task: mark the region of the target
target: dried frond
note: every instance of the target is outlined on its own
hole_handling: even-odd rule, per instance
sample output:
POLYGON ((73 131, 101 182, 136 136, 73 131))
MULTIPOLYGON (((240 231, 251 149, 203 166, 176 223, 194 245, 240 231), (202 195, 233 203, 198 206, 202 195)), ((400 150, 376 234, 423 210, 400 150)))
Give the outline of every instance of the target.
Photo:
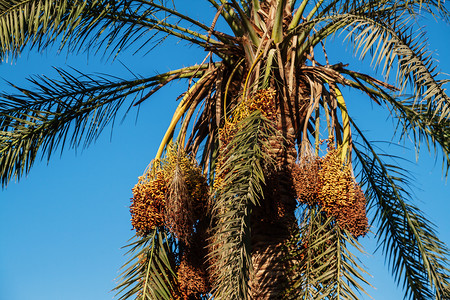
POLYGON ((181 252, 182 253, 179 266, 177 271, 179 299, 204 299, 200 296, 208 294, 211 290, 211 284, 212 280, 211 275, 211 266, 212 262, 208 259, 208 253, 211 249, 211 245, 208 243, 211 241, 210 228, 210 221, 209 216, 206 216, 196 224, 195 232, 192 235, 190 242, 186 247, 182 247, 181 252))
POLYGON ((189 195, 184 176, 179 165, 176 165, 171 180, 168 190, 167 200, 167 204, 165 207, 165 214, 164 218, 165 224, 176 237, 186 243, 188 243, 189 237, 193 230, 193 225, 194 221, 191 213, 192 209, 189 199, 189 195))

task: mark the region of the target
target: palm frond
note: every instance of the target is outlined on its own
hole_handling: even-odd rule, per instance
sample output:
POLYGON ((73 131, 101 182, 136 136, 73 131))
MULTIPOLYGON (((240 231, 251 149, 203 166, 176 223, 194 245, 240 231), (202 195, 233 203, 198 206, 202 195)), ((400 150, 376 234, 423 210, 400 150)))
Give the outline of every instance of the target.
POLYGON ((441 120, 450 118, 450 99, 442 86, 444 83, 436 79, 438 74, 431 56, 426 50, 426 44, 423 38, 422 33, 414 34, 415 28, 410 25, 408 19, 404 20, 402 24, 398 24, 394 26, 387 21, 376 21, 370 18, 349 15, 348 18, 354 21, 346 29, 350 31, 347 36, 354 43, 356 52, 360 52, 361 58, 365 58, 366 54, 372 52, 373 62, 375 66, 381 66, 384 73, 388 78, 393 66, 397 66, 397 81, 399 88, 403 91, 409 85, 413 86, 414 98, 414 105, 417 106, 430 117, 437 117, 441 120))
POLYGON ((132 299, 147 300, 169 300, 173 299, 176 292, 176 275, 175 271, 176 258, 174 252, 176 246, 174 240, 163 231, 155 230, 144 237, 135 237, 133 242, 125 247, 132 248, 126 253, 132 257, 123 267, 125 269, 121 275, 119 284, 115 289, 120 296, 118 300, 132 299))
POLYGON ((392 108, 391 112, 397 119, 399 124, 398 128, 402 137, 411 138, 416 148, 416 153, 418 153, 422 142, 425 142, 429 151, 434 150, 435 154, 439 151, 442 151, 443 156, 442 167, 447 177, 450 166, 450 119, 445 119, 440 121, 438 118, 430 118, 427 113, 422 111, 420 107, 406 101, 390 101, 392 108))
POLYGON ((193 76, 201 76, 205 70, 201 66, 197 66, 193 69, 186 68, 162 74, 147 78, 127 80, 109 76, 95 76, 81 73, 76 71, 70 72, 58 69, 60 78, 56 80, 45 77, 30 78, 30 82, 35 87, 31 90, 15 87, 22 93, 18 95, 2 94, 0 106, 0 175, 3 187, 7 184, 12 177, 19 178, 29 171, 37 156, 39 151, 49 159, 59 146, 62 150, 67 144, 71 147, 86 146, 96 139, 105 127, 116 119, 119 110, 128 98, 133 105, 133 97, 138 103, 169 82, 174 78, 189 78, 193 76), (142 93, 147 89, 151 90, 146 96, 142 93))
MULTIPOLYGON (((60 41, 60 47, 68 46, 69 51, 78 51, 88 49, 110 48, 112 53, 116 53, 133 45, 136 53, 152 41, 156 46, 170 35, 204 47, 221 43, 210 36, 217 36, 215 31, 209 32, 209 27, 182 14, 169 6, 143 0, 134 1, 126 0, 117 1, 107 0, 70 0, 60 1, 36 0, 18 1, 14 0, 0 3, 0 29, 1 57, 2 61, 10 55, 15 58, 26 45, 42 49, 52 44, 56 41, 60 41), (189 29, 193 26, 197 30, 189 29), (186 27, 180 25, 185 23, 186 27)), ((218 37, 223 41, 227 41, 219 33, 218 37)))
POLYGON ((378 16, 364 13, 320 14, 309 22, 304 22, 291 29, 290 34, 300 33, 299 38, 303 39, 296 51, 300 63, 309 49, 340 30, 348 31, 346 38, 352 42, 355 48, 355 52, 359 52, 362 60, 370 53, 374 67, 381 67, 387 78, 393 70, 397 70, 397 83, 403 93, 407 87, 411 86, 414 97, 414 105, 419 106, 420 110, 427 113, 429 117, 438 117, 440 121, 450 117, 450 99, 442 86, 446 81, 437 80, 438 73, 431 55, 426 49, 426 41, 423 35, 423 31, 417 34, 414 19, 405 12, 405 16, 395 18, 388 13, 378 16), (304 32, 314 31, 307 37, 304 32))
MULTIPOLYGON (((135 54, 141 50, 146 48, 147 44, 152 43, 150 50, 161 43, 170 36, 181 39, 204 48, 216 49, 217 47, 222 48, 223 43, 218 41, 210 36, 214 33, 209 34, 206 26, 187 17, 171 9, 164 9, 159 5, 145 1, 133 1, 133 5, 122 6, 117 6, 116 10, 106 14, 102 18, 102 22, 93 27, 88 19, 80 23, 77 27, 75 33, 70 36, 70 41, 80 40, 84 43, 74 43, 68 42, 70 51, 81 50, 83 46, 88 49, 109 48, 111 53, 118 53, 128 48, 132 47, 135 54), (192 30, 190 27, 196 27, 192 30)), ((217 52, 218 57, 223 53, 217 52)))
POLYGON ((393 117, 397 120, 398 124, 397 129, 401 138, 411 138, 418 154, 422 143, 425 142, 429 152, 436 152, 442 151, 443 157, 442 166, 444 171, 448 176, 448 171, 450 167, 450 146, 449 142, 450 138, 450 124, 448 120, 440 120, 436 117, 431 119, 428 115, 425 108, 416 105, 407 99, 403 100, 394 97, 380 87, 386 87, 392 91, 396 90, 391 86, 384 84, 369 76, 348 70, 342 69, 340 71, 350 75, 356 82, 350 81, 352 87, 359 89, 368 95, 378 103, 382 101, 387 104, 393 117), (362 84, 362 81, 370 85, 370 86, 362 84))
POLYGON ((331 3, 332 7, 325 12, 332 14, 335 13, 340 13, 365 14, 374 18, 389 15, 401 16, 405 13, 416 18, 421 17, 425 11, 435 17, 448 21, 450 16, 444 1, 436 0, 389 0, 378 1, 374 0, 354 1, 347 0, 343 1, 336 0, 331 3))
POLYGON ((354 144, 354 150, 360 169, 361 184, 366 188, 366 197, 369 202, 371 210, 375 210, 373 223, 377 225, 378 242, 387 258, 395 278, 399 285, 402 281, 405 292, 405 298, 416 299, 447 299, 449 295, 450 280, 448 262, 449 251, 445 244, 437 237, 435 229, 433 225, 416 206, 407 201, 411 196, 403 186, 408 184, 408 180, 401 168, 391 164, 384 163, 381 155, 377 154, 374 149, 364 137, 359 129, 355 126, 363 140, 363 144, 354 144))
POLYGON ((364 253, 361 246, 352 235, 339 228, 333 217, 328 217, 316 207, 311 207, 304 210, 300 232, 294 247, 293 257, 296 262, 291 271, 292 281, 286 297, 290 299, 359 299, 359 293, 367 293, 360 283, 369 284, 363 276, 367 273, 359 263, 355 255, 351 253, 348 246, 352 247, 358 251, 364 253))
POLYGON ((62 34, 68 36, 81 20, 88 20, 89 26, 94 26, 100 18, 103 15, 109 11, 113 2, 106 0, 91 0, 87 1, 75 0, 56 1, 44 0, 11 0, 0 2, 0 24, 1 28, 0 33, 1 53, 0 57, 3 61, 9 53, 14 57, 18 55, 27 44, 40 48, 55 41, 56 38, 62 34))
POLYGON ((242 23, 240 19, 239 20, 239 15, 235 12, 232 5, 225 0, 218 0, 220 1, 212 0, 206 0, 209 2, 219 11, 222 16, 227 23, 230 28, 233 32, 235 36, 240 37, 242 37, 245 31, 243 29, 242 23))
POLYGON ((264 169, 272 160, 267 152, 267 143, 269 138, 273 133, 273 129, 259 111, 256 111, 238 123, 238 131, 226 148, 221 167, 216 174, 216 184, 219 184, 213 207, 214 233, 211 257, 215 281, 215 289, 214 293, 215 299, 248 299, 249 281, 252 268, 250 237, 250 214, 253 206, 258 205, 263 196, 263 186, 265 182, 264 169), (217 177, 222 177, 223 181, 219 183, 217 177))

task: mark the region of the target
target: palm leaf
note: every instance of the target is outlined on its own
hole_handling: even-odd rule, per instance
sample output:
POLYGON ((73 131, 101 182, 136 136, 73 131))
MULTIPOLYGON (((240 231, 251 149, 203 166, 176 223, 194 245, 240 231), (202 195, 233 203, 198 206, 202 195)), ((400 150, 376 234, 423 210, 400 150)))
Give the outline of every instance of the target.
MULTIPOLYGON (((433 150, 436 154, 440 149, 443 154, 443 169, 448 175, 448 170, 450 166, 450 147, 449 143, 450 137, 450 124, 448 120, 440 120, 436 117, 429 117, 425 108, 420 106, 414 105, 413 101, 407 99, 403 100, 395 98, 379 87, 383 85, 372 77, 348 70, 342 69, 340 71, 350 75, 357 81, 351 82, 351 86, 361 90, 367 94, 378 103, 382 101, 387 104, 393 117, 397 119, 398 124, 397 128, 401 137, 406 138, 410 138, 413 142, 415 146, 417 155, 419 151, 421 144, 425 142, 429 151, 433 150), (363 85, 361 81, 368 83, 371 86, 363 85)), ((392 91, 395 90, 388 86, 384 85, 392 91)))
POLYGON ((433 149, 436 155, 438 150, 442 150, 443 158, 442 166, 447 176, 450 165, 450 120, 446 119, 441 121, 437 118, 430 118, 426 112, 422 111, 421 107, 405 101, 391 101, 392 108, 391 112, 398 120, 401 136, 412 139, 416 147, 416 153, 418 153, 422 142, 425 142, 429 151, 433 149))
POLYGON ((109 1, 95 0, 91 1, 71 0, 60 1, 40 0, 12 0, 0 2, 0 31, 1 55, 0 57, 3 61, 9 53, 14 57, 20 53, 25 45, 29 43, 40 48, 53 42, 62 32, 66 36, 70 35, 75 27, 82 19, 86 20, 89 19, 89 26, 93 26, 99 19, 104 14, 110 9, 109 1))
MULTIPOLYGON (((42 49, 60 40, 61 48, 67 45, 72 52, 87 49, 111 48, 111 52, 115 53, 134 45, 139 42, 134 51, 136 52, 142 49, 152 40, 156 46, 168 36, 173 36, 201 46, 205 48, 209 45, 222 44, 208 35, 209 27, 184 15, 165 5, 143 0, 134 1, 126 0, 117 1, 107 0, 77 0, 55 1, 39 0, 17 1, 0 2, 0 29, 1 59, 5 59, 9 53, 15 58, 26 45, 42 49), (189 29, 193 25, 197 30, 189 29), (180 22, 188 27, 180 26, 180 22)), ((215 36, 215 32, 211 32, 211 34, 215 36)))
POLYGON ((264 167, 271 162, 266 143, 273 132, 268 122, 258 110, 237 124, 239 129, 225 150, 226 154, 223 158, 223 164, 215 176, 225 176, 217 191, 213 208, 213 216, 215 224, 211 258, 216 283, 214 294, 215 299, 248 299, 248 283, 252 268, 250 241, 250 215, 252 206, 258 205, 263 196, 262 188, 265 182, 264 167))
POLYGON ((429 13, 435 17, 438 17, 444 20, 449 20, 449 11, 444 7, 445 1, 436 0, 388 0, 381 1, 373 0, 359 1, 343 0, 345 1, 335 0, 330 2, 322 14, 332 14, 349 13, 364 14, 374 18, 389 15, 395 15, 398 17, 405 14, 416 17, 420 17, 425 12, 429 13))
POLYGON ((359 265, 357 257, 349 251, 348 245, 362 253, 364 253, 361 246, 352 235, 341 229, 332 217, 328 217, 316 207, 312 207, 304 209, 300 232, 296 240, 296 246, 293 258, 297 263, 292 267, 291 274, 292 278, 290 287, 286 296, 289 299, 360 299, 359 295, 354 291, 367 294, 359 282, 369 285, 363 275, 368 273, 359 265))
POLYGON ((106 126, 114 122, 120 109, 128 98, 133 105, 132 96, 139 103, 163 86, 175 78, 189 78, 202 75, 204 71, 204 66, 195 66, 195 68, 186 68, 142 79, 126 80, 110 76, 87 75, 76 71, 72 73, 62 70, 57 70, 60 76, 59 80, 43 77, 31 78, 30 81, 34 88, 30 90, 16 87, 22 94, 16 95, 2 94, 0 106, 0 176, 3 186, 5 186, 13 176, 18 179, 29 171, 40 151, 48 160, 59 146, 62 151, 67 144, 71 147, 86 146, 96 139, 106 126), (147 88, 151 90, 146 95, 142 94, 147 88))
POLYGON ((121 276, 119 285, 115 289, 120 296, 118 300, 131 299, 134 295, 134 299, 145 300, 169 300, 174 299, 174 295, 176 290, 176 281, 174 247, 175 247, 174 240, 163 231, 155 230, 144 237, 135 237, 135 241, 125 247, 131 247, 127 254, 133 257, 124 265, 125 269, 121 276))
POLYGON ((397 82, 399 87, 404 90, 408 83, 413 86, 415 98, 414 104, 427 110, 420 109, 427 113, 429 117, 433 117, 437 116, 441 120, 450 118, 450 99, 445 92, 440 81, 436 80, 437 75, 433 61, 430 54, 425 49, 426 44, 420 33, 414 37, 413 32, 417 29, 408 24, 408 19, 404 21, 404 24, 399 24, 395 26, 388 21, 376 21, 372 19, 358 16, 348 16, 352 21, 348 28, 350 32, 347 37, 351 36, 357 52, 360 51, 362 59, 371 49, 373 58, 373 62, 376 67, 382 65, 383 71, 388 77, 391 71, 391 68, 397 60, 397 82))
POLYGON ((360 168, 361 183, 366 189, 366 197, 375 213, 373 222, 378 225, 378 242, 387 258, 394 276, 398 283, 402 282, 405 290, 405 298, 418 299, 447 299, 449 295, 450 280, 448 262, 447 258, 450 251, 437 236, 433 225, 416 206, 407 201, 412 196, 401 186, 409 183, 404 174, 404 170, 398 167, 384 163, 381 158, 364 137, 359 129, 353 124, 363 140, 363 145, 354 145, 354 149, 360 168), (365 153, 360 149, 366 149, 365 153))

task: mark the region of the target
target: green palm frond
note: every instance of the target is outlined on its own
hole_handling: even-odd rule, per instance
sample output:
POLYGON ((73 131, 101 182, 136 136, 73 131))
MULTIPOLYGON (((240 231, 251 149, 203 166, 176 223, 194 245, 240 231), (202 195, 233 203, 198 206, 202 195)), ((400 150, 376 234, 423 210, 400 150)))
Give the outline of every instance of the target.
POLYGON ((448 21, 450 16, 444 1, 437 0, 385 0, 381 1, 373 0, 368 0, 359 2, 348 0, 343 1, 335 0, 330 3, 331 5, 325 12, 332 14, 341 13, 348 13, 365 14, 374 18, 385 16, 388 14, 398 16, 402 15, 406 13, 411 16, 418 17, 422 16, 424 12, 426 12, 434 16, 442 19, 448 21))
POLYGON ((340 281, 335 288, 338 298, 347 299, 359 299, 361 294, 369 295, 364 289, 361 284, 370 285, 370 283, 366 280, 364 276, 370 276, 356 255, 351 252, 350 248, 354 249, 360 253, 365 254, 363 247, 353 235, 345 230, 341 229, 337 229, 337 234, 339 237, 339 242, 337 246, 337 251, 341 256, 338 267, 341 271, 335 276, 336 280, 340 280, 340 281))
MULTIPOLYGON (((347 38, 355 45, 355 52, 359 52, 362 59, 370 53, 373 58, 374 67, 381 66, 384 74, 388 77, 393 67, 397 65, 397 84, 403 92, 408 85, 412 85, 415 98, 415 105, 420 106, 422 111, 426 111, 429 117, 437 117, 441 120, 450 117, 450 99, 445 92, 443 86, 445 82, 437 80, 436 68, 430 54, 426 50, 426 45, 420 34, 416 37, 411 31, 416 28, 410 26, 406 23, 395 26, 384 20, 377 21, 372 18, 363 15, 341 14, 314 20, 309 27, 314 26, 318 27, 317 31, 309 36, 304 44, 298 50, 297 55, 303 55, 311 46, 315 46, 321 41, 341 30, 348 31, 347 38)), ((302 24, 293 30, 299 30, 309 25, 302 24)))
POLYGON ((443 157, 442 167, 447 177, 450 166, 450 119, 439 120, 438 118, 430 118, 427 113, 422 111, 420 107, 406 101, 392 101, 391 104, 393 108, 391 111, 393 115, 397 118, 399 125, 398 126, 401 136, 412 139, 416 147, 416 153, 418 153, 421 143, 425 142, 429 151, 433 150, 436 154, 438 150, 442 151, 443 157))
MULTIPOLYGON (((366 189, 366 196, 374 213, 373 223, 378 225, 378 242, 387 258, 395 278, 400 285, 402 281, 405 292, 405 298, 418 299, 447 299, 449 295, 450 280, 448 259, 449 251, 445 244, 438 238, 433 225, 418 208, 408 201, 411 196, 403 186, 408 184, 408 180, 404 174, 404 170, 394 165, 384 163, 381 155, 377 154, 368 141, 363 137, 363 145, 354 145, 354 149, 360 168, 361 183, 366 189)), ((359 129, 359 134, 363 136, 359 129)))
MULTIPOLYGON (((74 43, 68 42, 70 50, 74 51, 84 46, 89 49, 110 48, 111 53, 117 53, 131 47, 133 48, 134 54, 147 47, 147 44, 152 43, 150 50, 170 36, 181 39, 204 48, 209 48, 214 51, 217 47, 222 48, 223 43, 218 41, 213 33, 207 26, 184 15, 172 9, 147 1, 130 1, 130 4, 120 5, 116 4, 115 10, 107 13, 102 18, 102 22, 95 26, 92 26, 89 19, 83 21, 75 28, 76 32, 69 37, 71 41, 80 40, 84 43, 74 43)), ((222 56, 221 52, 216 52, 217 55, 222 56)))
POLYGON ((340 31, 348 31, 346 38, 350 40, 354 45, 356 53, 360 53, 362 60, 370 53, 374 67, 380 67, 387 78, 393 69, 397 71, 397 84, 403 92, 407 86, 412 86, 415 97, 415 105, 426 108, 427 114, 431 117, 437 116, 441 120, 450 116, 450 108, 449 99, 443 87, 444 82, 436 79, 438 75, 434 61, 426 49, 426 41, 423 36, 423 32, 415 33, 417 29, 414 17, 417 11, 408 12, 411 7, 425 5, 430 8, 430 13, 438 11, 448 18, 450 14, 440 3, 416 1, 405 3, 399 3, 383 2, 373 3, 369 1, 357 8, 342 8, 338 13, 333 10, 330 5, 320 11, 316 17, 309 21, 303 22, 292 28, 290 34, 300 33, 299 38, 303 42, 297 50, 297 57, 300 58, 309 52, 310 47, 315 47, 318 43, 340 31), (384 14, 380 12, 378 5, 384 5, 386 10, 384 14), (365 11, 373 6, 377 9, 372 13, 365 11), (312 31, 309 36, 304 33, 312 31), (401 10, 400 16, 396 15, 401 10))
POLYGON ((79 22, 84 19, 89 19, 92 27, 110 8, 109 1, 97 0, 88 1, 74 0, 57 1, 43 0, 11 0, 9 1, 1 1, 0 6, 0 40, 2 52, 0 57, 3 61, 10 52, 13 57, 22 51, 23 47, 27 45, 42 47, 51 43, 63 32, 67 37, 79 22))
POLYGON ((176 290, 176 277, 175 268, 176 258, 174 253, 175 249, 175 244, 174 239, 168 236, 166 232, 155 229, 155 230, 144 237, 135 237, 135 241, 125 247, 132 248, 126 253, 132 257, 124 266, 126 268, 120 276, 119 280, 119 284, 115 289, 120 296, 118 300, 129 299, 134 296, 134 299, 143 300, 173 300, 176 290))
POLYGON ((120 109, 128 98, 131 106, 134 102, 139 103, 163 86, 175 78, 189 78, 202 75, 204 71, 204 66, 195 66, 195 68, 186 68, 143 79, 126 80, 110 76, 96 76, 85 74, 75 71, 71 73, 63 70, 57 70, 61 78, 56 80, 45 77, 30 78, 33 89, 27 89, 16 87, 22 94, 16 95, 2 94, 0 106, 0 176, 4 187, 12 177, 19 178, 29 171, 40 151, 42 155, 48 158, 60 147, 62 151, 66 145, 71 147, 86 146, 96 139, 106 126, 114 122, 120 109), (142 93, 147 90, 147 94, 142 93))
POLYGON ((238 123, 239 130, 226 147, 222 165, 215 176, 223 178, 217 191, 213 208, 214 232, 211 257, 216 284, 214 294, 215 299, 248 299, 249 288, 248 283, 252 269, 250 237, 250 217, 252 206, 258 205, 263 197, 263 186, 265 182, 264 169, 272 160, 268 153, 268 141, 273 132, 268 122, 259 111, 256 111, 238 123))
MULTIPOLYGON (((136 53, 152 41, 156 46, 167 37, 173 36, 198 45, 204 48, 222 43, 215 39, 215 31, 209 33, 209 27, 184 15, 165 5, 143 0, 134 1, 126 0, 119 1, 105 0, 69 0, 63 1, 30 0, 26 1, 7 1, 0 4, 0 29, 1 59, 4 60, 9 53, 14 57, 18 55, 26 45, 40 49, 52 44, 56 41, 60 41, 62 47, 67 46, 71 52, 87 49, 111 48, 112 53, 121 51, 133 45, 136 53)), ((222 40, 230 41, 220 36, 218 37, 222 40)))
MULTIPOLYGON (((427 147, 431 153, 434 149, 435 154, 440 150, 443 155, 442 167, 447 176, 450 165, 450 124, 448 120, 440 120, 436 117, 429 117, 425 108, 420 106, 414 105, 414 102, 407 99, 403 100, 397 99, 382 89, 383 85, 378 81, 372 77, 344 69, 339 70, 350 75, 356 82, 351 81, 351 86, 355 88, 359 89, 367 94, 378 103, 382 102, 388 105, 391 113, 398 123, 397 129, 400 137, 407 138, 412 140, 418 154, 422 143, 425 142, 427 147)), ((392 91, 396 91, 391 87, 384 86, 392 91)))
POLYGON ((239 15, 233 8, 233 5, 232 5, 225 0, 215 1, 217 0, 206 0, 209 2, 219 11, 222 16, 227 23, 230 28, 233 32, 236 37, 241 37, 244 35, 245 31, 244 26, 243 25, 239 15))
POLYGON ((352 235, 339 228, 333 217, 328 217, 316 207, 305 208, 300 235, 295 239, 297 240, 293 257, 296 262, 291 271, 292 281, 286 297, 289 299, 352 299, 356 300, 360 298, 358 294, 367 293, 361 285, 361 283, 369 285, 363 274, 368 274, 360 264, 355 255, 350 252, 349 246, 364 254, 361 246, 352 235))
POLYGON ((355 46, 355 51, 360 52, 361 58, 365 58, 366 54, 372 52, 373 61, 374 66, 382 66, 383 73, 388 77, 390 74, 393 66, 397 66, 397 84, 403 92, 408 84, 413 86, 414 96, 414 105, 419 106, 422 111, 426 112, 429 117, 433 117, 437 116, 441 120, 450 118, 450 99, 445 92, 444 88, 442 87, 443 83, 436 79, 437 75, 435 66, 430 54, 426 50, 426 45, 421 33, 414 35, 415 28, 410 26, 407 19, 403 24, 398 24, 394 26, 387 21, 376 21, 370 18, 349 15, 348 18, 353 22, 346 28, 351 32, 346 36, 351 39, 355 46))

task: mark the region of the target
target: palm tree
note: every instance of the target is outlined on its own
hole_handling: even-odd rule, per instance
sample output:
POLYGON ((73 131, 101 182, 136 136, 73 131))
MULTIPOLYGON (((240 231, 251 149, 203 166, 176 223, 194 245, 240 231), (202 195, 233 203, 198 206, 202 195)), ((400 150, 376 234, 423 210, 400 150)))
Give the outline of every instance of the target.
POLYGON ((19 178, 29 171, 38 155, 51 156, 58 147, 88 145, 114 120, 119 109, 127 104, 132 110, 175 79, 188 83, 156 155, 133 189, 133 201, 130 209, 136 236, 130 247, 131 258, 124 270, 122 280, 117 289, 121 299, 199 299, 211 297, 219 299, 357 299, 368 283, 355 252, 363 251, 359 241, 369 232, 370 224, 376 225, 378 242, 389 262, 395 281, 404 284, 405 299, 449 299, 450 289, 447 247, 439 240, 432 225, 411 200, 405 170, 384 160, 390 156, 382 155, 354 121, 341 90, 344 86, 363 92, 369 101, 388 108, 403 137, 412 139, 416 146, 425 141, 430 148, 444 152, 443 169, 449 169, 450 104, 422 33, 415 33, 422 15, 431 15, 448 23, 450 14, 440 1, 261 0, 245 1, 208 0, 205 4, 217 11, 208 25, 179 12, 173 1, 113 0, 84 1, 11 0, 0 2, 0 38, 2 60, 17 57, 26 47, 40 49, 56 44, 72 53, 83 50, 107 49, 113 56, 128 48, 140 52, 150 43, 158 47, 168 36, 181 39, 205 50, 207 54, 202 63, 151 76, 128 79, 92 75, 58 69, 59 78, 35 77, 32 89, 17 87, 18 94, 2 94, 0 102, 0 169, 3 188, 13 178, 19 178), (343 35, 364 62, 368 56, 386 80, 351 70, 343 63, 329 64, 326 44, 338 39, 337 34, 343 35), (389 76, 394 70, 396 80, 389 83, 389 76))

